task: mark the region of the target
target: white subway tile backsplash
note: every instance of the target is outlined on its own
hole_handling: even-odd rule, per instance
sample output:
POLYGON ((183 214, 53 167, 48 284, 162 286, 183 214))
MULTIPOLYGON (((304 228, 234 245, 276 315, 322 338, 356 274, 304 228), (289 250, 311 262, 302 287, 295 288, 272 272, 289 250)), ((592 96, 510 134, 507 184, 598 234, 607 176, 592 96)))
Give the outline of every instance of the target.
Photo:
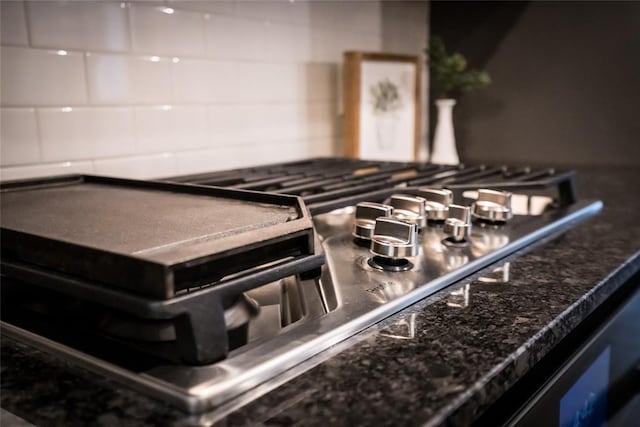
POLYGON ((317 104, 274 104, 252 105, 210 105, 208 111, 208 121, 213 145, 223 147, 232 144, 263 144, 269 142, 304 140, 311 138, 330 137, 338 133, 334 103, 319 103, 317 104))
POLYGON ((62 108, 42 108, 38 110, 42 149, 42 157, 44 161, 60 161, 65 160, 88 159, 99 157, 119 156, 134 153, 135 149, 133 139, 133 115, 131 107, 85 108, 77 108, 66 107, 62 108))
POLYGON ((314 30, 311 42, 311 47, 312 57, 314 61, 322 62, 337 63, 339 64, 343 62, 343 52, 351 50, 359 50, 373 52, 378 52, 382 50, 382 36, 379 34, 371 34, 339 30, 314 30))
POLYGON ((241 165, 242 159, 238 156, 242 155, 237 147, 229 146, 228 147, 216 148, 192 151, 180 152, 176 153, 176 162, 177 174, 182 175, 204 172, 214 171, 238 167, 241 165))
POLYGON ((1 61, 1 99, 2 105, 20 106, 84 104, 87 100, 85 77, 82 53, 73 52, 32 49, 3 46, 0 51, 1 61))
POLYGON ((273 141, 292 140, 304 137, 299 106, 294 104, 265 104, 261 105, 221 105, 209 106, 208 113, 208 121, 213 145, 223 147, 229 144, 246 143, 259 143, 267 141, 273 141))
POLYGON ((45 163, 36 165, 4 167, 0 168, 0 180, 5 181, 41 177, 61 175, 85 173, 93 173, 94 170, 93 163, 89 161, 81 161, 79 162, 71 162, 45 163))
POLYGON ((278 22, 296 23, 298 25, 307 25, 309 21, 309 7, 311 2, 305 2, 285 0, 271 0, 267 1, 261 0, 242 0, 235 3, 235 15, 245 17, 267 21, 278 22))
POLYGON ((245 89, 239 89, 244 85, 244 81, 238 79, 237 72, 238 64, 233 62, 193 59, 181 59, 177 62, 172 64, 172 88, 175 102, 196 103, 219 102, 237 103, 245 89))
MULTIPOLYGON (((172 89, 173 95, 176 102, 200 102, 204 103, 209 101, 211 97, 209 87, 210 81, 212 78, 210 68, 212 68, 212 61, 193 59, 179 59, 179 62, 171 64, 172 89)), ((231 77, 234 74, 230 73, 231 77)))
POLYGON ((340 35, 342 52, 352 50, 360 50, 372 52, 376 52, 381 51, 381 36, 360 33, 346 32, 342 32, 340 35))
POLYGON ((89 84, 89 94, 91 102, 100 104, 107 103, 123 103, 132 102, 132 82, 129 57, 122 55, 113 55, 86 53, 87 69, 87 76, 89 84))
POLYGON ((289 25, 271 22, 267 26, 267 40, 266 49, 267 59, 272 61, 291 62, 308 62, 311 58, 311 31, 309 27, 289 25))
POLYGON ((309 22, 311 27, 316 35, 318 30, 328 30, 336 28, 336 24, 340 14, 339 5, 336 5, 337 2, 327 1, 321 1, 317 2, 311 2, 308 7, 309 22))
POLYGON ((382 30, 382 13, 381 2, 372 1, 354 2, 337 2, 338 14, 336 18, 335 25, 343 29, 347 29, 351 31, 372 34, 381 34, 382 30))
POLYGON ((235 98, 237 102, 254 103, 305 101, 306 83, 302 74, 303 69, 298 64, 288 63, 237 63, 235 77, 238 83, 236 87, 235 98))
POLYGON ((129 107, 104 107, 106 108, 77 109, 78 111, 85 112, 86 120, 89 125, 88 128, 90 141, 93 146, 93 158, 102 157, 120 156, 135 153, 133 108, 129 107))
POLYGON ((274 20, 282 19, 282 17, 286 15, 287 2, 283 0, 265 1, 255 0, 248 0, 244 1, 235 1, 235 14, 238 16, 264 20, 274 20))
POLYGON ((28 38, 25 13, 24 10, 24 2, 22 0, 18 1, 0 1, 0 40, 3 45, 20 45, 25 46, 29 43, 28 38))
POLYGON ((319 62, 336 63, 342 63, 342 52, 345 50, 340 33, 334 30, 322 29, 317 29, 313 31, 313 36, 311 40, 311 55, 314 60, 319 62))
POLYGON ((172 150, 176 151, 180 150, 198 148, 208 145, 209 141, 207 118, 207 108, 204 106, 182 106, 178 105, 172 107, 171 114, 171 120, 172 150))
POLYGON ((287 0, 289 4, 289 12, 286 16, 289 20, 289 22, 297 25, 301 25, 308 26, 313 23, 312 16, 312 2, 304 1, 293 1, 287 0))
POLYGON ((307 104, 304 108, 304 115, 302 119, 306 129, 306 137, 308 138, 329 137, 337 134, 337 118, 335 114, 335 106, 331 103, 321 103, 317 104, 307 104))
POLYGON ((249 123, 251 119, 248 115, 252 113, 252 108, 248 106, 222 105, 212 105, 207 108, 207 120, 211 136, 211 144, 218 147, 224 147, 230 144, 234 144, 243 140, 243 136, 237 132, 240 131, 251 132, 249 123))
POLYGON ((94 160, 93 165, 96 174, 120 177, 143 179, 152 178, 161 178, 176 175, 176 162, 174 153, 161 153, 152 155, 94 160))
POLYGON ((336 100, 338 97, 338 66, 335 64, 309 63, 311 64, 301 64, 303 79, 303 85, 306 89, 306 99, 310 102, 336 100))
POLYGON ((249 166, 267 163, 284 162, 302 159, 308 157, 307 150, 307 145, 303 141, 297 140, 274 144, 265 144, 256 146, 246 147, 245 156, 246 160, 244 166, 249 166))
POLYGON ((135 116, 136 138, 138 151, 144 153, 159 151, 167 151, 171 150, 172 139, 171 138, 171 105, 164 106, 140 107, 135 107, 135 116))
POLYGON ((203 147, 208 144, 207 120, 207 111, 205 106, 183 106, 161 105, 163 106, 139 107, 135 108, 136 131, 138 151, 142 153, 164 151, 177 151, 203 147))
POLYGON ((258 165, 267 163, 284 162, 308 157, 308 151, 307 144, 303 141, 298 140, 283 142, 262 144, 242 145, 228 145, 224 147, 180 153, 176 154, 177 174, 187 174, 258 165))
POLYGON ((217 13, 231 15, 234 13, 235 5, 235 1, 231 0, 217 0, 213 1, 193 0, 167 0, 167 5, 171 7, 179 9, 213 13, 217 13))
POLYGON ((332 155, 341 150, 342 120, 339 114, 341 65, 344 50, 382 51, 383 45, 382 9, 390 11, 398 31, 384 36, 384 50, 420 54, 426 38, 425 4, 403 2, 383 5, 378 1, 359 2, 278 0, 256 1, 237 0, 77 1, 23 1, 1 0, 1 101, 2 109, 0 177, 4 179, 74 172, 91 172, 145 178, 285 161, 310 156, 332 155))
POLYGON ((335 156, 337 151, 336 150, 336 139, 331 137, 327 137, 323 138, 317 138, 306 141, 307 147, 307 157, 326 157, 335 156))
POLYGON ((139 57, 130 57, 129 60, 130 79, 131 83, 130 90, 132 101, 142 103, 165 102, 171 98, 171 88, 170 59, 165 57, 160 58, 156 56, 141 56, 139 57))
POLYGON ((30 1, 28 3, 32 46, 40 47, 49 47, 67 49, 125 51, 129 49, 129 37, 127 13, 126 7, 122 7, 123 3, 111 1, 90 2, 86 1, 30 1))
MULTIPOLYGON (((382 36, 373 34, 371 35, 364 34, 361 35, 357 49, 366 51, 379 52, 383 50, 382 41, 382 36)), ((420 53, 417 51, 413 52, 413 54, 420 53)))
POLYGON ((87 53, 87 65, 90 97, 92 102, 99 104, 167 103, 171 101, 171 77, 170 70, 171 58, 154 56, 130 56, 106 54, 87 53))
POLYGON ((37 163, 40 159, 40 152, 38 140, 38 133, 35 109, 31 108, 2 108, 0 111, 0 162, 3 166, 10 165, 37 163))
POLYGON ((206 21, 206 30, 207 52, 208 55, 217 59, 244 59, 257 61, 264 58, 266 42, 265 41, 267 24, 261 21, 252 20, 216 14, 209 17, 206 21))
POLYGON ((162 6, 148 6, 141 3, 133 3, 130 9, 132 31, 133 49, 137 52, 155 55, 202 55, 205 51, 205 17, 203 13, 189 11, 162 6))
POLYGON ((384 15, 385 21, 393 21, 394 29, 395 31, 399 27, 403 28, 407 27, 411 27, 415 28, 417 32, 427 32, 427 26, 425 26, 425 22, 427 21, 429 12, 429 2, 386 2, 381 5, 384 15))
POLYGON ((320 1, 316 2, 310 2, 309 9, 311 20, 311 26, 320 29, 329 29, 343 31, 348 31, 362 33, 382 33, 382 15, 381 2, 375 1, 320 1))

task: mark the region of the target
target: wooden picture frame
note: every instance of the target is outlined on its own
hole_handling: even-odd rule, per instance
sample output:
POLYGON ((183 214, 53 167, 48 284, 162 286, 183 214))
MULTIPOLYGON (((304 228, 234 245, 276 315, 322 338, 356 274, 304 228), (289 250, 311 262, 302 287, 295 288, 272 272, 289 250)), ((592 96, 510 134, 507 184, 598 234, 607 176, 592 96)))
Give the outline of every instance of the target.
POLYGON ((345 154, 350 157, 377 160, 413 161, 418 158, 420 134, 421 105, 420 98, 421 62, 418 56, 354 51, 344 52, 344 101, 345 123, 345 154))

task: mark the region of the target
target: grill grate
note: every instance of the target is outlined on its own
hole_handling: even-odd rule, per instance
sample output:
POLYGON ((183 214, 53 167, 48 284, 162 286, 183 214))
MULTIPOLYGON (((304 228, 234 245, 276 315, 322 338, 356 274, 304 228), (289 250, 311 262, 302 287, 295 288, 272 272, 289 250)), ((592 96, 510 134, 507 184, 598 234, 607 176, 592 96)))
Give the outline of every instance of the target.
POLYGON ((476 189, 480 186, 487 188, 523 191, 545 189, 556 191, 555 197, 558 204, 563 206, 575 202, 574 172, 549 168, 517 167, 486 165, 454 166, 412 162, 387 162, 337 158, 318 158, 308 160, 170 178, 171 181, 269 192, 301 196, 313 215, 318 214, 366 200, 381 201, 400 188, 421 187, 450 188, 458 198, 465 190, 476 189))

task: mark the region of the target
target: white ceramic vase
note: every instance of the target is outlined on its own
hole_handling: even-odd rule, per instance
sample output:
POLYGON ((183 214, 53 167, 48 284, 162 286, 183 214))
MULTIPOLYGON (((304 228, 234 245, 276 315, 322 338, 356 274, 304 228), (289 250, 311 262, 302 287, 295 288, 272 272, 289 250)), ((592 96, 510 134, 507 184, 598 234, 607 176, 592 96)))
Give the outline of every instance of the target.
POLYGON ((431 158, 431 163, 454 165, 459 163, 459 158, 457 150, 454 132, 452 112, 456 102, 454 99, 439 99, 435 101, 438 110, 438 114, 431 158))

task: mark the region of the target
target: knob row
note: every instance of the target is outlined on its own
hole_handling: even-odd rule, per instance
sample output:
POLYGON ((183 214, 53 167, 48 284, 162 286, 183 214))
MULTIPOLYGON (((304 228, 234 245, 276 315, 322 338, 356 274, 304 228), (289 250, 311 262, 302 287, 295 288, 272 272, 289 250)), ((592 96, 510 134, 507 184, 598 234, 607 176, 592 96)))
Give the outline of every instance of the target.
POLYGON ((455 246, 465 245, 471 230, 471 218, 473 217, 480 221, 495 223, 502 223, 511 218, 511 193, 492 190, 479 190, 477 199, 471 207, 452 204, 453 199, 451 191, 438 189, 424 189, 419 192, 424 197, 399 194, 391 197, 388 204, 365 202, 359 203, 356 208, 356 216, 353 234, 356 238, 370 241, 370 250, 375 256, 391 260, 396 260, 417 255, 419 249, 418 234, 419 229, 425 227, 428 221, 444 222, 443 231, 448 236, 442 243, 455 246))
POLYGON ((424 189, 420 194, 425 197, 400 194, 391 196, 388 204, 365 202, 359 203, 356 208, 356 217, 353 235, 358 238, 369 240, 373 235, 376 219, 394 217, 410 224, 414 224, 419 228, 425 227, 428 221, 444 221, 447 216, 448 208, 453 199, 451 191, 436 189, 424 189))
MULTIPOLYGON (((425 227, 428 222, 446 222, 447 218, 453 216, 449 214, 450 206, 453 206, 453 196, 451 191, 446 189, 421 189, 418 196, 400 194, 391 196, 388 204, 365 202, 358 204, 356 208, 356 217, 353 235, 358 238, 369 240, 373 234, 376 219, 382 217, 388 218, 392 216, 407 223, 414 224, 419 228, 425 227)), ((511 201, 511 193, 485 189, 479 189, 477 200, 471 205, 471 216, 478 220, 491 223, 503 223, 512 218, 511 201)), ((459 208, 453 218, 459 218, 459 208)))

